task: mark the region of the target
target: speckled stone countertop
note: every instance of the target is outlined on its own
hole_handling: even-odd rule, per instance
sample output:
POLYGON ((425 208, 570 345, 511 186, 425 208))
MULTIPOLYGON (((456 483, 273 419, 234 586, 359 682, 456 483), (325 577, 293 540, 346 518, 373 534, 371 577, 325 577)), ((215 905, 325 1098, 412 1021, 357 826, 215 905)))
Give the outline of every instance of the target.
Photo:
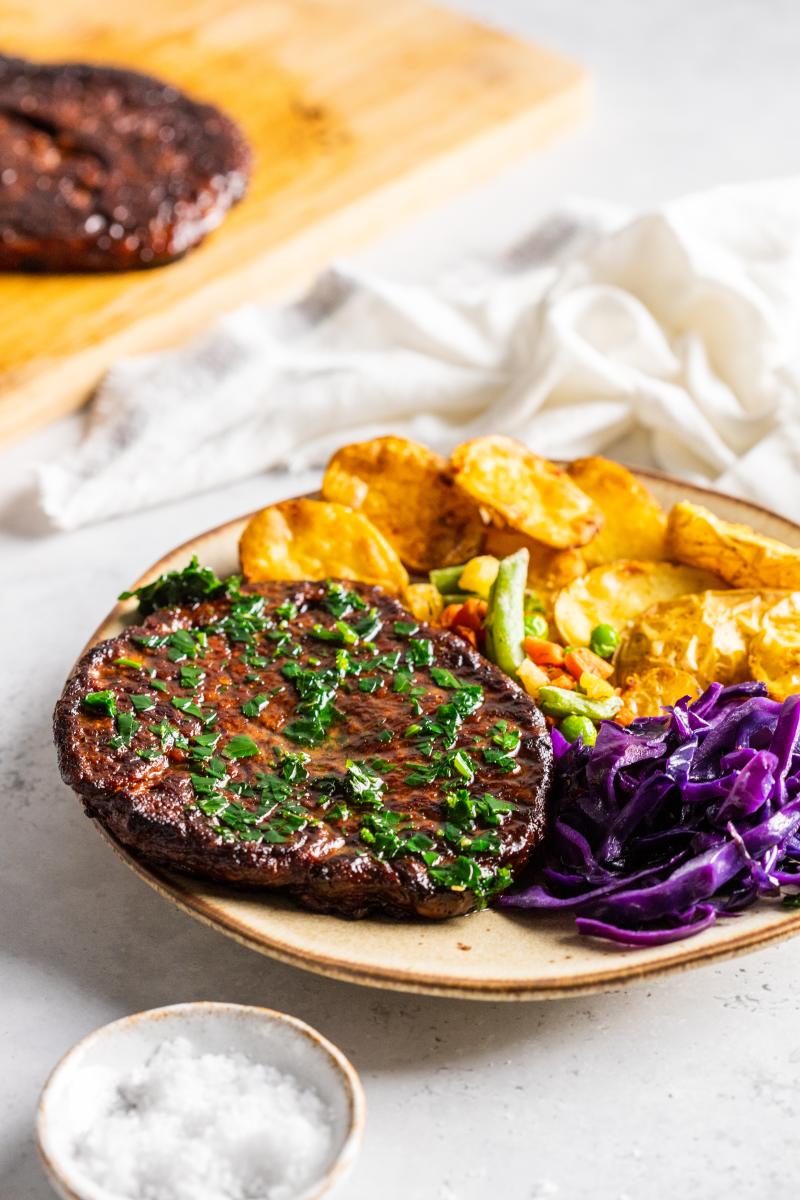
MULTIPOLYGON (((5 1200, 45 1200, 50 1194, 35 1157, 31 1134, 36 1096, 52 1064, 75 1040, 99 1024, 145 1007, 200 998, 264 1004, 296 1014, 341 1045, 363 1075, 369 1106, 367 1139, 342 1200, 551 1200, 659 1200, 677 1192, 684 1200, 787 1195, 795 1176, 800 1095, 800 940, 730 963, 602 997, 536 1004, 474 1004, 381 993, 317 978, 259 957, 170 908, 109 853, 58 776, 50 733, 50 712, 73 657, 122 587, 176 542, 235 515, 314 484, 313 476, 272 476, 65 536, 43 533, 31 507, 28 469, 76 439, 80 423, 71 419, 0 455, 0 533, 3 707, 0 735, 2 794, 0 966, 0 1196, 5 1200)), ((460 7, 572 53, 593 68, 598 93, 594 125, 372 249, 363 259, 409 276, 457 261, 465 250, 501 243, 566 194, 589 194, 641 205, 716 183, 777 175, 796 168, 795 103, 800 52, 800 8, 788 0, 691 3, 687 0, 609 0, 601 5, 569 0, 461 0, 460 7)))

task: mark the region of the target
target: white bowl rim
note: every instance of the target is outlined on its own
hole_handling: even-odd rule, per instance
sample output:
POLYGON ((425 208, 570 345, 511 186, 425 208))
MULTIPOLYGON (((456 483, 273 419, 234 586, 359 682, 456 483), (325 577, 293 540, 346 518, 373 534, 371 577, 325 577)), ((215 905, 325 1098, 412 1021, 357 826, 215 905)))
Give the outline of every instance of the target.
MULTIPOLYGON (((271 1008, 220 1001, 201 1000, 178 1003, 140 1011, 117 1019, 93 1030, 68 1049, 51 1070, 42 1089, 37 1106, 36 1123, 36 1143, 38 1155, 50 1183, 67 1200, 86 1200, 85 1195, 78 1191, 68 1166, 53 1153, 48 1128, 48 1106, 56 1078, 72 1067, 77 1057, 93 1042, 137 1023, 203 1013, 208 1016, 227 1014, 240 1014, 247 1020, 264 1021, 288 1027, 309 1040, 323 1051, 336 1071, 347 1103, 347 1131, 341 1149, 326 1172, 292 1200, 315 1200, 329 1191, 338 1180, 351 1169, 360 1147, 366 1116, 366 1099, 358 1073, 344 1053, 316 1029, 299 1018, 271 1008)), ((97 1194, 107 1196, 107 1200, 120 1200, 117 1194, 101 1190, 97 1194)))

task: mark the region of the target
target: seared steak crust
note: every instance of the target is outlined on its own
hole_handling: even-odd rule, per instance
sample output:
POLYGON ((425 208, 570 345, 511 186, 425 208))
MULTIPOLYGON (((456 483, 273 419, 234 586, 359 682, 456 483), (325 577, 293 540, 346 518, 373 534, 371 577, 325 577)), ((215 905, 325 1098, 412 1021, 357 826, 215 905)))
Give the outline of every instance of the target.
POLYGON ((170 85, 138 72, 77 63, 45 64, 0 55, 0 269, 35 271, 114 271, 161 265, 181 256, 220 223, 228 209, 244 194, 250 167, 250 150, 239 128, 215 107, 195 102, 170 85))
POLYGON ((466 840, 488 834, 491 848, 471 855, 487 879, 502 867, 518 875, 543 835, 552 755, 542 714, 520 688, 453 634, 415 625, 400 604, 377 588, 345 584, 367 607, 343 617, 347 630, 372 610, 381 629, 358 643, 342 646, 323 636, 341 629, 327 602, 330 584, 277 582, 245 586, 240 594, 262 610, 267 626, 249 644, 239 641, 230 598, 160 611, 88 651, 73 671, 55 710, 55 736, 63 778, 81 795, 88 815, 97 819, 130 851, 165 867, 232 884, 285 889, 304 906, 354 917, 378 910, 396 916, 450 917, 475 907, 476 891, 446 882, 428 868, 452 865, 465 850, 453 841, 452 817, 443 798, 463 785, 462 796, 490 797, 495 809, 487 820, 461 826, 466 840), (197 735, 220 734, 213 753, 229 775, 223 794, 252 813, 263 796, 264 773, 283 779, 293 777, 298 751, 309 757, 289 787, 302 824, 283 841, 259 840, 258 825, 241 837, 208 809, 209 783, 198 779, 197 735), (341 671, 329 731, 318 744, 302 744, 290 735, 303 710, 300 687, 292 671, 341 671), (426 736, 424 721, 454 699, 456 684, 481 689, 482 703, 459 722, 453 739, 426 736), (426 862, 421 852, 392 853, 363 835, 377 811, 384 824, 395 821, 401 840, 418 834, 435 849, 426 862), (198 656, 181 660, 175 632, 193 630, 198 656), (86 694, 111 692, 117 718, 85 700, 86 694), (227 758, 235 737, 253 739, 245 757, 227 758), (139 721, 128 741, 118 735, 123 712, 139 721), (366 768, 366 790, 358 791, 354 762, 366 768), (162 721, 180 734, 174 742, 157 731, 162 721), (182 710, 193 704, 201 717, 182 710))

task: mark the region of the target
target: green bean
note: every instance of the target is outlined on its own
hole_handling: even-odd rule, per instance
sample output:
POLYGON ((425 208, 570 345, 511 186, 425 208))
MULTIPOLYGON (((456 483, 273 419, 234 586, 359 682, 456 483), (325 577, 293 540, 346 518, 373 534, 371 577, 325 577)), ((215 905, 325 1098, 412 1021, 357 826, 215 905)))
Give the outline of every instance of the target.
POLYGON ((486 620, 486 648, 488 657, 509 675, 516 676, 517 669, 525 657, 522 642, 525 635, 524 620, 524 602, 529 556, 528 548, 523 548, 501 560, 496 578, 491 590, 486 620))
POLYGON ((467 564, 466 563, 458 565, 433 569, 428 573, 430 581, 442 595, 451 594, 458 591, 461 576, 467 564))
POLYGON ((550 685, 540 687, 538 695, 538 703, 543 712, 547 715, 558 718, 573 716, 586 717, 595 722, 614 717, 622 705, 620 697, 616 695, 600 700, 594 700, 575 691, 560 688, 550 685))
POLYGON ((592 720, 585 716, 571 715, 562 719, 558 726, 559 731, 567 741, 572 742, 582 739, 585 746, 593 746, 597 739, 597 729, 592 720))

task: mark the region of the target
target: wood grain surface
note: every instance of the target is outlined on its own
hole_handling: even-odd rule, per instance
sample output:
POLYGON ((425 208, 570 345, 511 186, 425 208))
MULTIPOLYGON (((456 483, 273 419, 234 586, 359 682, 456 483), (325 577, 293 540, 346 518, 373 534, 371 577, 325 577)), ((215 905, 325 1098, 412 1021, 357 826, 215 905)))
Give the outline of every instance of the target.
POLYGON ((80 405, 108 365, 120 356, 176 344, 223 312, 249 299, 274 297, 304 283, 323 264, 487 175, 574 123, 587 108, 587 76, 575 64, 419 0, 147 0, 101 5, 92 0, 6 0, 0 7, 1 50, 47 60, 77 59, 131 66, 153 73, 228 111, 242 126, 254 147, 257 162, 248 196, 204 245, 179 263, 147 272, 85 276, 0 275, 0 442, 18 437, 80 405))

